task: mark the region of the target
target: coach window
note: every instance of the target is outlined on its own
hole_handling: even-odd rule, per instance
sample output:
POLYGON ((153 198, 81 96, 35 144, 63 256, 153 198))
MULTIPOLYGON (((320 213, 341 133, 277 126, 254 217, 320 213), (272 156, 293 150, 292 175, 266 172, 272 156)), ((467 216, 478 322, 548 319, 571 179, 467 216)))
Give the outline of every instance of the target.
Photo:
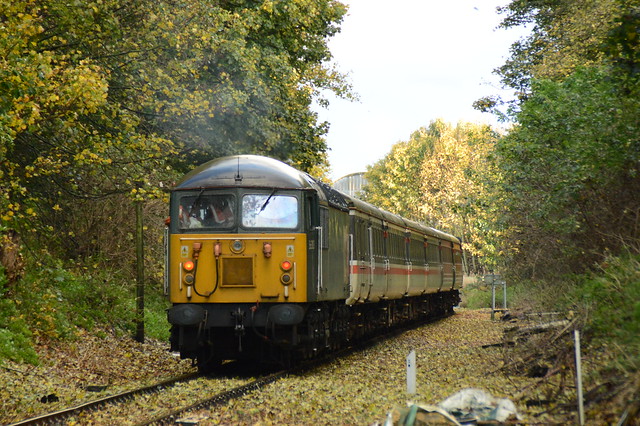
POLYGON ((273 228, 292 229, 298 226, 299 215, 298 211, 299 207, 297 198, 289 195, 277 195, 273 193, 269 194, 245 194, 242 198, 242 226, 246 228, 273 228))
POLYGON ((450 244, 451 243, 444 243, 442 246, 442 259, 443 263, 451 263, 453 262, 452 251, 450 244))
POLYGON ((439 251, 438 244, 436 241, 428 241, 427 246, 427 258, 429 263, 433 264, 440 263, 439 251))
POLYGON ((412 263, 417 264, 424 264, 426 259, 425 258, 425 253, 424 244, 422 240, 415 239, 411 239, 410 244, 410 255, 411 253, 410 259, 412 263))
POLYGON ((404 236, 394 233, 389 233, 390 245, 391 250, 389 254, 389 258, 397 262, 405 262, 405 247, 404 236))

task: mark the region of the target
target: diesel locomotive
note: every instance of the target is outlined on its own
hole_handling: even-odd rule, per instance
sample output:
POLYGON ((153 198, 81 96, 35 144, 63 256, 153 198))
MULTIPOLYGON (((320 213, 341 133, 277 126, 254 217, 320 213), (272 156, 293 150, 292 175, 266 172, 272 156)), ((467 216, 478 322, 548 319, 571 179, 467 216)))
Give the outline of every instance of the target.
POLYGON ((243 155, 215 159, 188 173, 170 192, 170 216, 165 237, 166 262, 165 292, 173 306, 167 312, 171 327, 171 349, 196 362, 200 370, 205 371, 228 359, 286 362, 307 358, 342 346, 346 343, 400 323, 451 313, 459 300, 462 277, 461 244, 456 237, 379 209, 370 204, 339 192, 313 177, 279 161, 261 156, 243 155))

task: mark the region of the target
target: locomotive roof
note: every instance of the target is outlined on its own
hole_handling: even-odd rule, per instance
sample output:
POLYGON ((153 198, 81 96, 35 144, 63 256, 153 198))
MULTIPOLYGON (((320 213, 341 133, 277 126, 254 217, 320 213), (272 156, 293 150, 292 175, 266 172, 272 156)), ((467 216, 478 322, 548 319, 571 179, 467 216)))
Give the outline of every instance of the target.
POLYGON ((412 229, 447 240, 458 242, 456 237, 412 221, 408 220, 338 191, 326 184, 278 160, 266 157, 254 155, 238 155, 214 159, 194 169, 175 185, 174 190, 190 190, 219 187, 250 187, 315 190, 322 201, 326 202, 330 205, 341 210, 355 209, 369 215, 378 217, 388 222, 408 229, 412 229))
POLYGON ((244 187, 274 188, 283 189, 307 189, 316 191, 321 201, 325 202, 334 207, 348 212, 347 203, 342 194, 324 183, 278 160, 266 157, 254 155, 238 155, 214 159, 198 167, 190 172, 175 186, 173 190, 192 190, 205 188, 244 187))
POLYGON ((177 183, 174 189, 178 190, 217 187, 233 187, 240 186, 278 188, 303 189, 307 188, 318 189, 316 184, 310 176, 280 161, 271 158, 253 155, 238 155, 218 158, 203 164, 193 170, 177 183))

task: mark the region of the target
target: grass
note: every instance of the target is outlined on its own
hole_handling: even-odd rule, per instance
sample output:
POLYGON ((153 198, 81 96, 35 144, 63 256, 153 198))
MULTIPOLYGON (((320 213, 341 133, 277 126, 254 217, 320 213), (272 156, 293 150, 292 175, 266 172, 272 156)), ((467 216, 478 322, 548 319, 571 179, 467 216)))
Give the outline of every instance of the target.
MULTIPOLYGON (((4 272, 0 269, 0 288, 3 292, 0 296, 0 358, 36 364, 38 360, 34 348, 34 339, 71 340, 77 338, 79 328, 97 333, 104 328, 114 329, 124 335, 134 336, 136 325, 135 281, 126 275, 96 266, 90 267, 73 265, 69 266, 49 257, 45 261, 28 260, 27 272, 23 278, 8 289, 4 272)), ((168 305, 157 283, 149 282, 145 288, 145 336, 168 341, 169 329, 165 312, 168 305)))

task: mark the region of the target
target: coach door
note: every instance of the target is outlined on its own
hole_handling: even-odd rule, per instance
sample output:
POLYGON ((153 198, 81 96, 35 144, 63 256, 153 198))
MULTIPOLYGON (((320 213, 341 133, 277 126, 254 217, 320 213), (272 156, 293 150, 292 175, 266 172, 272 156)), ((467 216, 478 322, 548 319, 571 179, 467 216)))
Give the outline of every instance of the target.
POLYGON ((427 288, 429 293, 434 293, 439 291, 442 285, 442 280, 440 256, 439 244, 437 240, 428 238, 426 244, 426 251, 427 263, 426 267, 427 279, 427 288))
POLYGON ((367 297, 367 301, 376 302, 386 293, 387 285, 387 281, 388 261, 385 252, 385 239, 384 222, 371 222, 368 228, 369 256, 369 288, 367 297))
POLYGON ((452 288, 454 283, 454 275, 453 254, 452 243, 448 241, 443 241, 441 245, 442 265, 443 275, 443 279, 442 290, 448 290, 452 288))
POLYGON ((372 232, 371 223, 363 217, 356 216, 354 219, 354 255, 351 264, 352 282, 351 280, 352 290, 352 297, 360 301, 364 301, 368 298, 373 283, 374 263, 372 251, 372 232))

